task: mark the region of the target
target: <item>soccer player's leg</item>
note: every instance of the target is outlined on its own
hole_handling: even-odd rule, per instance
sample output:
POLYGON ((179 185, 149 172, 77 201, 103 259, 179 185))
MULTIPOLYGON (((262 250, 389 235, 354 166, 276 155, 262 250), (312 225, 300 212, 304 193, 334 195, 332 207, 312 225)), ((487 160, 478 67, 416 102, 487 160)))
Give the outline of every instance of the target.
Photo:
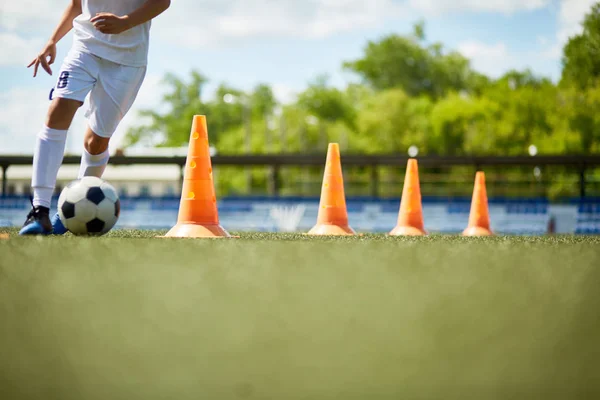
POLYGON ((75 113, 82 103, 71 99, 55 98, 52 102, 47 115, 46 124, 38 134, 35 147, 32 180, 33 197, 32 202, 32 207, 20 232, 21 235, 38 235, 51 234, 53 230, 52 224, 49 218, 50 204, 56 181, 56 177, 63 158, 67 132, 75 113))
POLYGON ((93 70, 97 68, 94 60, 91 56, 80 53, 71 53, 66 59, 61 68, 56 86, 51 93, 52 102, 49 109, 45 124, 37 137, 34 157, 32 179, 32 208, 20 233, 22 235, 45 235, 53 233, 53 226, 49 216, 50 205, 53 192, 55 187, 57 174, 63 159, 67 133, 77 109, 82 105, 84 100, 96 81, 93 70))
POLYGON ((102 177, 109 159, 109 145, 110 139, 120 123, 133 104, 143 81, 146 71, 146 67, 131 67, 118 64, 101 59, 98 81, 90 95, 90 108, 88 112, 88 127, 84 140, 84 151, 82 156, 79 174, 79 178, 86 176, 102 177))

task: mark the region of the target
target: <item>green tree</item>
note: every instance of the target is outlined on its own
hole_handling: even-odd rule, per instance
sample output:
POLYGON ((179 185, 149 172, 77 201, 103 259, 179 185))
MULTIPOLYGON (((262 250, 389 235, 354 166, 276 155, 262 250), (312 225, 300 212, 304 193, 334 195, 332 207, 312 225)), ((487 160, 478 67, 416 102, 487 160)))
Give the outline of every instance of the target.
POLYGON ((389 89, 381 92, 374 93, 370 96, 363 99, 361 106, 361 112, 358 116, 357 131, 352 133, 350 143, 350 149, 355 152, 366 153, 382 153, 399 152, 404 154, 411 145, 417 145, 421 151, 426 151, 426 139, 430 131, 429 117, 431 112, 432 102, 429 98, 424 96, 412 98, 401 89, 389 89))
POLYGON ((536 76, 529 68, 523 71, 511 70, 506 73, 494 83, 497 86, 501 86, 512 89, 516 89, 526 87, 539 88, 547 86, 553 86, 552 82, 548 78, 536 76))
POLYGON ((372 41, 367 44, 362 58, 344 64, 345 68, 354 72, 363 78, 365 82, 377 90, 382 90, 392 88, 402 88, 410 97, 425 94, 435 97, 439 97, 453 90, 457 91, 473 89, 473 80, 479 77, 471 70, 469 61, 457 52, 451 52, 445 53, 441 43, 437 43, 427 46, 424 42, 425 35, 423 24, 416 24, 413 35, 402 36, 393 34, 376 41, 372 41))
POLYGON ((564 129, 571 134, 566 138, 568 147, 556 150, 563 150, 563 152, 578 153, 583 153, 587 154, 600 152, 600 115, 598 111, 600 108, 600 81, 582 91, 576 88, 570 88, 562 92, 562 99, 564 106, 561 110, 561 117, 567 121, 568 127, 564 129))
POLYGON ((583 32, 569 39, 568 43, 564 46, 562 62, 563 64, 562 84, 574 85, 579 88, 583 89, 589 86, 593 86, 600 76, 600 59, 597 54, 600 54, 600 3, 596 3, 585 17, 583 24, 583 32))
POLYGON ((494 153, 500 155, 504 154, 527 155, 528 147, 534 143, 541 151, 546 152, 548 148, 546 142, 548 138, 552 136, 556 121, 555 116, 558 112, 559 93, 557 88, 550 80, 536 76, 529 70, 523 71, 510 71, 491 85, 485 92, 485 96, 495 104, 497 110, 491 131, 494 138, 494 153))
POLYGON ((311 83, 307 89, 299 95, 296 105, 305 116, 301 124, 301 129, 299 134, 302 135, 301 140, 305 145, 309 143, 316 145, 316 149, 321 150, 330 139, 329 131, 332 126, 337 123, 341 123, 350 129, 355 129, 356 111, 350 98, 342 91, 334 87, 328 86, 328 78, 325 76, 321 76, 311 83), (311 125, 316 126, 318 130, 317 140, 315 144, 310 138, 311 125))
POLYGON ((428 147, 433 154, 454 155, 460 155, 472 153, 476 150, 480 152, 488 152, 493 146, 493 132, 490 124, 493 120, 496 109, 495 104, 487 99, 455 94, 452 94, 437 102, 432 109, 431 116, 432 131, 428 139, 428 147))
POLYGON ((205 113, 207 117, 207 122, 214 144, 217 138, 225 132, 231 129, 237 128, 243 124, 246 104, 245 103, 245 93, 240 90, 221 82, 215 93, 215 98, 210 102, 205 105, 205 113))
POLYGON ((258 84, 254 89, 250 96, 249 103, 252 109, 252 113, 253 117, 261 119, 272 114, 277 104, 277 101, 270 86, 266 84, 258 84))
POLYGON ((349 127, 354 127, 355 115, 355 111, 344 92, 334 87, 328 86, 328 77, 322 76, 310 83, 308 89, 298 96, 298 106, 305 110, 310 114, 323 121, 330 122, 342 121, 349 127))
POLYGON ((585 17, 582 25, 584 29, 581 33, 570 38, 563 51, 563 70, 561 82, 562 89, 562 103, 561 114, 568 122, 568 128, 564 128, 560 133, 564 136, 566 131, 571 133, 563 139, 568 143, 567 150, 580 153, 591 153, 600 151, 600 119, 597 115, 600 104, 600 60, 597 56, 600 52, 600 3, 596 3, 585 17))

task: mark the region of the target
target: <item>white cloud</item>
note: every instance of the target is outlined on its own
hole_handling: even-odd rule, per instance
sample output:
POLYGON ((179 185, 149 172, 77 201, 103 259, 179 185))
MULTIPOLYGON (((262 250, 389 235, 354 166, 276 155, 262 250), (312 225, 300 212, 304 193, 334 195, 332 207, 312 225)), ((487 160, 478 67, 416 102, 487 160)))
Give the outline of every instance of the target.
POLYGON ((529 11, 543 8, 550 4, 552 0, 407 0, 411 7, 430 15, 438 15, 445 12, 499 12, 509 14, 521 11, 529 11))
POLYGON ((507 51, 505 43, 500 42, 494 45, 489 45, 481 42, 475 41, 462 42, 458 47, 458 51, 462 53, 465 57, 469 58, 478 57, 490 59, 496 59, 508 56, 507 55, 507 51))
MULTIPOLYGON (((154 22, 156 36, 168 42, 195 48, 218 46, 227 43, 259 37, 280 36, 312 38, 321 38, 332 34, 378 25, 388 19, 400 17, 414 19, 417 14, 435 15, 448 12, 494 12, 511 13, 538 9, 548 6, 552 0, 372 0, 309 0, 305 1, 291 0, 175 0, 168 11, 154 22)), ((20 0, 3 2, 0 6, 0 29, 48 35, 66 5, 66 0, 20 0)), ((563 0, 561 6, 564 10, 566 25, 571 26, 568 21, 579 20, 580 9, 586 10, 593 0, 563 0)))
POLYGON ((32 153, 36 135, 43 123, 48 104, 48 90, 44 90, 37 88, 13 88, 5 92, 0 93, 0 125, 0 153, 32 153))
POLYGON ((515 67, 514 62, 514 58, 510 55, 505 43, 501 42, 494 44, 488 44, 477 41, 468 41, 459 44, 457 49, 462 55, 471 60, 473 67, 477 70, 495 77, 500 76, 508 70, 515 67))
POLYGON ((227 2, 215 0, 179 0, 173 2, 171 8, 162 16, 155 21, 157 36, 161 39, 186 45, 193 48, 208 47, 252 38, 281 36, 311 38, 321 38, 332 34, 376 25, 389 18, 408 15, 407 8, 404 3, 393 0, 372 0, 368 2, 361 0, 316 0, 308 1, 286 0, 275 1, 269 0, 232 0, 227 2))
POLYGON ((17 1, 8 0, 0 2, 0 28, 11 31, 18 30, 24 30, 28 32, 35 31, 44 31, 49 29, 52 25, 57 23, 60 16, 68 4, 66 0, 19 0, 17 1))
POLYGON ((559 25, 560 27, 557 36, 559 43, 564 44, 567 42, 568 38, 581 32, 581 24, 583 21, 585 15, 590 11, 593 4, 597 2, 597 0, 562 0, 560 5, 559 18, 559 25))
POLYGON ((37 55, 43 42, 41 39, 25 39, 14 33, 0 33, 0 54, 5 55, 0 58, 0 67, 5 66, 11 66, 15 65, 22 66, 28 65, 31 60, 37 55))
MULTIPOLYGON (((291 0, 174 0, 169 10, 154 21, 154 36, 162 41, 194 48, 216 47, 228 43, 244 41, 262 37, 284 37, 321 38, 330 35, 362 28, 376 26, 392 18, 414 19, 420 12, 429 15, 455 11, 490 12, 512 13, 524 10, 532 10, 546 7, 552 0, 369 0, 309 0, 305 1, 291 0)), ((63 0, 21 0, 4 2, 0 14, 0 28, 25 32, 49 32, 67 3, 63 0)))
POLYGON ((561 58, 564 45, 564 44, 557 40, 552 46, 548 47, 541 52, 542 57, 552 60, 557 60, 561 58))
MULTIPOLYGON (((494 78, 498 78, 511 70, 521 71, 527 69, 538 72, 543 70, 548 67, 548 60, 543 58, 541 52, 516 51, 503 42, 487 43, 475 40, 461 42, 457 48, 460 53, 469 59, 474 69, 494 78)), ((558 78, 553 71, 547 75, 552 79, 558 78)))
POLYGON ((582 32, 582 28, 581 24, 586 14, 590 11, 593 4, 596 3, 596 0, 562 0, 560 8, 560 15, 559 20, 560 28, 557 37, 560 45, 564 45, 570 37, 578 34, 582 32))
MULTIPOLYGON (((153 22, 156 26, 153 30, 156 36, 169 42, 194 48, 216 46, 234 41, 247 40, 258 37, 277 36, 317 38, 340 32, 377 25, 387 18, 410 15, 405 2, 396 0, 321 0, 298 1, 294 0, 175 0, 167 11, 153 22)), ((17 1, 3 1, 0 7, 0 29, 21 33, 49 35, 67 4, 66 0, 21 0, 17 1)))
POLYGON ((286 104, 290 103, 296 100, 296 96, 297 96, 300 90, 297 90, 285 84, 276 83, 271 85, 275 98, 281 103, 286 104))

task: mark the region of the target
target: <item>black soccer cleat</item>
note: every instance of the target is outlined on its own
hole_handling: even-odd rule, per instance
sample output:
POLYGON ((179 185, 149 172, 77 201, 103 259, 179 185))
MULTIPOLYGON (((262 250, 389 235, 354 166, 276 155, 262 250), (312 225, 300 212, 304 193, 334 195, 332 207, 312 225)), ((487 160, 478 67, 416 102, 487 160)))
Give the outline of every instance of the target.
POLYGON ((19 233, 19 235, 50 235, 53 231, 53 227, 49 217, 49 208, 41 206, 33 206, 27 217, 27 219, 19 233))

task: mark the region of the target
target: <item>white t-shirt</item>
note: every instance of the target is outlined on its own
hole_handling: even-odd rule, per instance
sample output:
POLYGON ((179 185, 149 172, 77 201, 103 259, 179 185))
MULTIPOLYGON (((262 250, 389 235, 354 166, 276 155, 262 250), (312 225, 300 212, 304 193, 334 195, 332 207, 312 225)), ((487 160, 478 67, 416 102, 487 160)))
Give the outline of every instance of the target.
POLYGON ((138 67, 145 66, 147 62, 149 42, 150 21, 132 28, 119 34, 104 34, 97 30, 89 20, 98 13, 107 12, 120 16, 127 15, 141 6, 147 0, 81 0, 83 13, 73 20, 74 32, 74 41, 73 48, 122 65, 138 67))

